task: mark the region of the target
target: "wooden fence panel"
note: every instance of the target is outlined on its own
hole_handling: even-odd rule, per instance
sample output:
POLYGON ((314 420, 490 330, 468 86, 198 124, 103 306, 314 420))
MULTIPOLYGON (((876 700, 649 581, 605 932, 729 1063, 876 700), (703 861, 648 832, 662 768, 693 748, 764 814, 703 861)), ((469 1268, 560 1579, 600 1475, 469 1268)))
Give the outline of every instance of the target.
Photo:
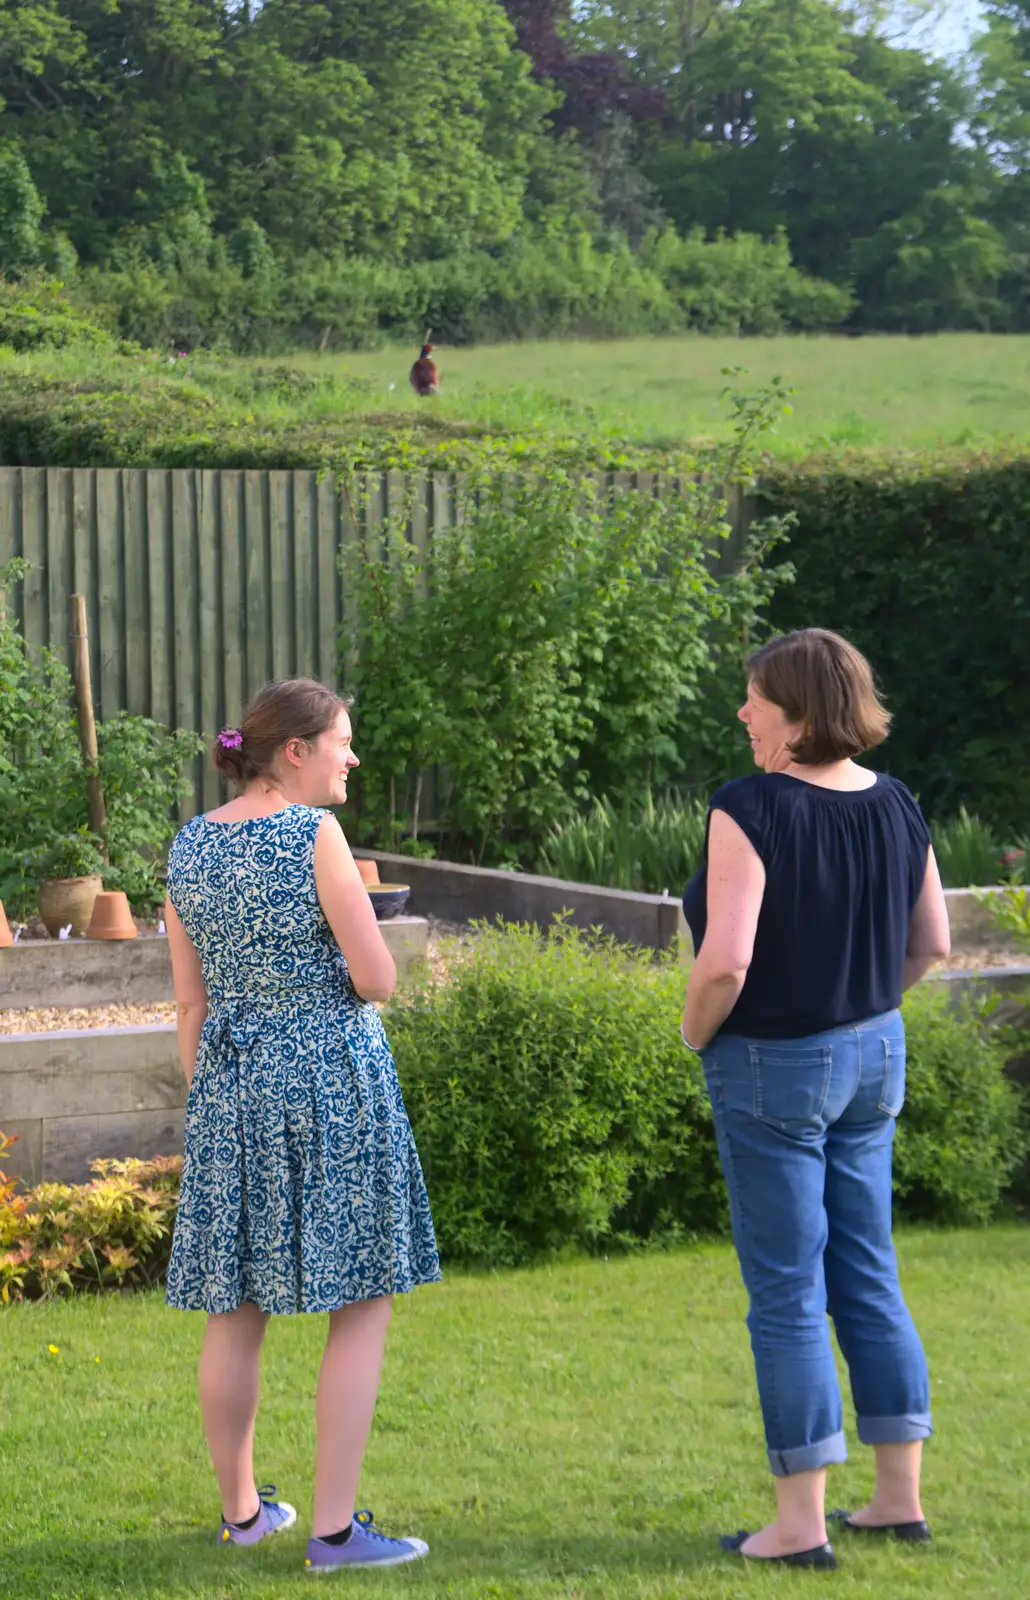
MULTIPOLYGON (((48 647, 67 662, 69 600, 73 591, 86 594, 97 716, 107 720, 121 710, 192 729, 211 739, 222 725, 238 722, 247 699, 270 677, 299 674, 345 682, 354 656, 346 647, 357 617, 339 571, 343 547, 361 538, 381 550, 386 518, 404 522, 407 538, 424 560, 436 535, 464 515, 464 479, 453 475, 371 475, 344 486, 311 471, 0 468, 0 565, 18 555, 30 566, 10 605, 32 650, 48 647)), ((738 554, 753 510, 738 490, 728 494, 732 534, 713 556, 720 570, 738 554)), ((674 481, 645 475, 597 475, 598 486, 612 492, 676 493, 674 481)), ((222 786, 205 758, 197 761, 194 796, 182 807, 183 816, 218 803, 222 786)))

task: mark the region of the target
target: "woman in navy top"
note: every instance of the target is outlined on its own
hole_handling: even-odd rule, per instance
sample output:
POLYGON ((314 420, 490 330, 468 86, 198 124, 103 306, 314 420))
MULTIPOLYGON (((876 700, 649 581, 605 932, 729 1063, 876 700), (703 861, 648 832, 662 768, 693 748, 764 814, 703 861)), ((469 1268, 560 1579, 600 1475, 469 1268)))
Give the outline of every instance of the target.
POLYGON ((769 1456, 777 1491, 777 1519, 759 1533, 729 1535, 722 1544, 748 1558, 824 1567, 836 1565, 824 1515, 826 1467, 846 1459, 841 1403, 827 1321, 830 1313, 849 1371, 860 1440, 876 1448, 876 1488, 867 1508, 833 1518, 849 1528, 928 1540, 919 1491, 922 1442, 931 1432, 928 1376, 923 1350, 900 1290, 891 1233, 891 1160, 894 1126, 904 1098, 905 1040, 898 1007, 902 993, 949 951, 947 910, 926 822, 904 784, 856 765, 853 758, 883 741, 890 726, 867 662, 847 641, 823 629, 806 629, 772 640, 750 658, 747 701, 740 711, 760 774, 724 785, 711 802, 703 866, 685 890, 683 905, 696 950, 683 1017, 683 1041, 702 1056, 729 1199, 734 1238, 750 1303, 748 1318, 769 1456))

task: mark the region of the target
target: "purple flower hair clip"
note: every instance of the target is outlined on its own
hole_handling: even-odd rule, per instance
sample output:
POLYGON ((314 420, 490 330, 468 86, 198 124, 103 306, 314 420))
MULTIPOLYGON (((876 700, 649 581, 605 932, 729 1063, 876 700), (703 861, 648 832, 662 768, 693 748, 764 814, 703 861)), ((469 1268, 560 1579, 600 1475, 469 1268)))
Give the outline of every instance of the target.
POLYGON ((218 741, 223 748, 229 750, 239 749, 244 741, 242 734, 238 729, 228 728, 222 730, 218 736, 218 741))

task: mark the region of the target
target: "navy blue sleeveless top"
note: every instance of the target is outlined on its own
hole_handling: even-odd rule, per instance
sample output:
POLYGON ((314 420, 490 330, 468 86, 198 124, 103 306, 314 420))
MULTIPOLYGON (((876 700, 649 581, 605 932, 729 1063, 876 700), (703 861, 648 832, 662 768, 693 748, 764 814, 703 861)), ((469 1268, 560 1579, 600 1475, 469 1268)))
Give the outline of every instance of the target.
MULTIPOLYGON (((732 781, 715 792, 710 809, 723 810, 739 825, 764 863, 767 878, 751 964, 738 1002, 718 1032, 756 1038, 801 1038, 893 1010, 900 1003, 902 973, 912 915, 924 883, 930 832, 914 798, 900 781, 879 773, 873 786, 856 792, 822 788, 786 774, 760 774, 732 781)), ((683 894, 683 910, 697 951, 701 947, 707 924, 707 831, 703 863, 683 894)))

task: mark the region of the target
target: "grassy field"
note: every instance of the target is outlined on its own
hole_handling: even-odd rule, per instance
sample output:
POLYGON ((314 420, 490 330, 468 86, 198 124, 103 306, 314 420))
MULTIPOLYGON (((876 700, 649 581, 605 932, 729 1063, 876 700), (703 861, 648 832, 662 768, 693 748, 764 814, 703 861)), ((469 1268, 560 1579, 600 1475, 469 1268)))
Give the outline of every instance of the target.
MULTIPOLYGON (((362 1496, 388 1531, 420 1533, 433 1547, 424 1565, 337 1581, 367 1593, 413 1592, 435 1600, 713 1600, 723 1597, 809 1595, 825 1584, 842 1600, 1019 1599, 1030 1584, 1030 1399, 1024 1374, 1030 1293, 1030 1231, 1012 1226, 977 1234, 910 1232, 900 1239, 905 1284, 929 1351, 938 1435, 928 1452, 926 1502, 937 1533, 933 1547, 909 1549, 837 1539, 842 1569, 834 1576, 746 1567, 716 1550, 719 1533, 763 1520, 771 1503, 735 1260, 726 1245, 712 1245, 618 1261, 574 1262, 522 1274, 459 1275, 398 1305, 362 1496)), ((218 1504, 195 1407, 193 1371, 203 1319, 170 1313, 154 1295, 0 1310, 0 1593, 12 1600, 269 1600, 326 1593, 301 1567, 311 1491, 312 1401, 322 1319, 286 1321, 269 1330, 256 1466, 301 1510, 298 1530, 252 1552, 216 1546, 218 1504)), ((832 1473, 831 1504, 856 1505, 870 1488, 870 1455, 856 1446, 852 1463, 832 1473)))
MULTIPOLYGON (((917 446, 978 447, 998 440, 1030 440, 1030 338, 963 335, 905 338, 678 339, 604 343, 560 342, 439 350, 444 393, 428 402, 415 399, 407 380, 413 349, 396 347, 343 355, 300 353, 276 361, 224 359, 203 352, 125 356, 73 347, 27 355, 0 349, 0 391, 8 424, 19 437, 26 413, 75 415, 91 440, 101 409, 115 438, 141 418, 156 461, 165 461, 163 432, 205 435, 212 426, 226 437, 225 458, 232 459, 235 438, 292 434, 305 440, 301 458, 287 450, 287 459, 317 462, 340 453, 377 465, 395 445, 408 455, 452 450, 471 461, 493 446, 512 446, 518 460, 548 458, 556 447, 578 459, 654 458, 696 442, 724 437, 731 426, 725 387, 753 393, 778 376, 793 391, 791 415, 781 417, 766 443, 779 455, 796 457, 827 450, 917 446), (744 375, 727 380, 726 368, 746 368, 744 375)), ((105 448, 104 462, 132 464, 143 456, 105 448)))
MULTIPOLYGON (((1030 438, 1030 338, 957 334, 922 338, 673 339, 606 343, 536 343, 492 348, 442 349, 437 354, 444 394, 431 404, 444 416, 510 431, 539 426, 601 432, 664 448, 698 437, 720 437, 726 430, 725 367, 747 367, 749 386, 760 387, 776 375, 795 390, 792 415, 779 424, 773 446, 780 452, 799 455, 825 448, 943 444, 966 446, 1006 437, 1030 438)), ((406 374, 412 352, 397 349, 338 357, 296 356, 294 362, 311 370, 342 369, 373 386, 365 402, 372 408, 425 408, 408 389, 406 374)))

